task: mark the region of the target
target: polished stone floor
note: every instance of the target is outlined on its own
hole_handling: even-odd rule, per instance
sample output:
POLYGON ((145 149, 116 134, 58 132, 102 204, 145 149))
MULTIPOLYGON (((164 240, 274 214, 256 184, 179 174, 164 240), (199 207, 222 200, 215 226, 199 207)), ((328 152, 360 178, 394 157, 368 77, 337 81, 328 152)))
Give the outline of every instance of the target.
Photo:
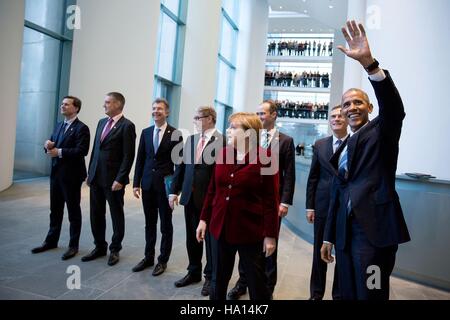
MULTIPOLYGON (((179 299, 207 299, 199 294, 203 283, 176 289, 173 283, 185 275, 187 263, 185 244, 184 220, 182 206, 176 209, 173 216, 174 230, 174 241, 172 255, 165 273, 157 277, 151 276, 151 269, 138 273, 132 273, 131 268, 143 257, 144 237, 144 218, 140 201, 133 198, 128 186, 125 203, 126 209, 126 229, 120 261, 116 266, 108 267, 106 257, 87 263, 80 262, 81 256, 89 252, 93 247, 89 221, 88 198, 88 188, 83 185, 82 196, 83 224, 79 255, 70 260, 63 262, 60 258, 68 242, 68 222, 66 214, 59 248, 35 255, 30 253, 30 249, 42 242, 47 232, 49 208, 49 187, 48 178, 16 182, 12 187, 0 194, 0 299, 139 299, 179 299), (68 290, 67 281, 70 276, 67 272, 68 266, 79 266, 81 273, 81 289, 68 290)), ((309 277, 311 268, 312 246, 283 226, 281 231, 279 250, 279 280, 273 299, 297 300, 307 299, 309 295, 309 277)), ((438 290, 393 277, 391 283, 391 299, 450 299, 450 293, 438 290)), ((108 215, 107 238, 111 237, 111 223, 108 215)), ((331 284, 329 281, 325 298, 330 299, 331 284)), ((237 276, 235 271, 230 286, 234 284, 237 276)), ((328 277, 332 280, 332 269, 328 277)))

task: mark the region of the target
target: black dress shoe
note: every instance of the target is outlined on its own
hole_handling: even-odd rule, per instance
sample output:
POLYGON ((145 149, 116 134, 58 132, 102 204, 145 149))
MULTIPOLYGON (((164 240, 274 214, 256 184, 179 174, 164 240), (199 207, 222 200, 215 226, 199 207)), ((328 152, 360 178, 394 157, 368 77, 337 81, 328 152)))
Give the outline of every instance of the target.
POLYGON ((134 267, 132 269, 133 272, 139 272, 144 270, 145 269, 154 265, 154 263, 153 259, 148 258, 144 258, 134 267))
POLYGON ((107 251, 106 247, 105 249, 95 248, 87 255, 82 257, 81 260, 81 261, 86 262, 91 261, 103 256, 106 256, 107 252, 107 251))
POLYGON ((163 263, 160 263, 158 262, 155 267, 152 273, 153 276, 157 276, 163 274, 161 273, 165 273, 164 272, 167 267, 167 264, 163 263))
POLYGON ((108 260, 108 264, 109 266, 113 266, 119 262, 119 252, 111 252, 108 260))
POLYGON ((307 300, 315 300, 320 301, 324 298, 316 296, 315 296, 311 297, 307 300))
POLYGON ((201 281, 201 275, 196 276, 189 273, 186 276, 179 280, 174 283, 175 285, 175 287, 184 287, 193 283, 197 283, 201 281))
POLYGON ((229 300, 239 300, 240 297, 245 294, 246 294, 247 289, 246 288, 241 286, 237 285, 234 287, 229 291, 227 296, 229 300))
POLYGON ((34 248, 30 251, 34 254, 40 253, 51 249, 57 248, 57 246, 56 244, 52 244, 45 242, 40 246, 35 248, 34 248))
POLYGON ((75 256, 78 252, 78 248, 69 247, 67 251, 63 254, 61 258, 63 259, 61 260, 67 260, 75 256))
POLYGON ((201 295, 204 296, 209 296, 210 294, 210 280, 205 278, 205 281, 201 291, 201 295))

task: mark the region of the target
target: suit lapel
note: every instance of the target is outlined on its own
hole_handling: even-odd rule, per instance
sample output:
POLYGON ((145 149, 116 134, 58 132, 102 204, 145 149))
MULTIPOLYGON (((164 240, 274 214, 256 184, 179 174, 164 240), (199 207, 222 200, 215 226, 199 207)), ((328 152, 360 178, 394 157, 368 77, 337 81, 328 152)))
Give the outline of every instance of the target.
POLYGON ((153 138, 154 130, 155 126, 154 125, 150 127, 148 139, 149 143, 148 142, 149 148, 149 154, 155 155, 155 153, 153 143, 153 138))
MULTIPOLYGON (((156 154, 163 148, 169 143, 170 143, 170 139, 173 131, 173 127, 172 129, 169 125, 167 125, 157 151, 156 154)), ((153 135, 152 136, 153 138, 153 135)), ((152 144, 153 146, 153 143, 152 144)))

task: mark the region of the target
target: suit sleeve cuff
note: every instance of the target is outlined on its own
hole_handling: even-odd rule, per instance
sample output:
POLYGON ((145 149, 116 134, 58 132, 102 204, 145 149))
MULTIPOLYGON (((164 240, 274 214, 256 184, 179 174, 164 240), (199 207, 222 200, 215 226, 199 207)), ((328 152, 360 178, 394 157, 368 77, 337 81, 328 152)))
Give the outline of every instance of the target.
POLYGON ((289 205, 284 203, 280 203, 283 207, 288 208, 289 208, 289 205))

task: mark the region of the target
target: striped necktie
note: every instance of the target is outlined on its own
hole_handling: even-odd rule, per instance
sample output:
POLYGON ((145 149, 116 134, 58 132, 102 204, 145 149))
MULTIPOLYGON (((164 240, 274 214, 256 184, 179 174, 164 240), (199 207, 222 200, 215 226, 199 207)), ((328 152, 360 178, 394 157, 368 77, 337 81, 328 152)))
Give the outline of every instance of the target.
POLYGON ((347 145, 340 156, 338 164, 338 174, 343 178, 347 178, 348 174, 347 159, 348 161, 348 148, 347 145))

